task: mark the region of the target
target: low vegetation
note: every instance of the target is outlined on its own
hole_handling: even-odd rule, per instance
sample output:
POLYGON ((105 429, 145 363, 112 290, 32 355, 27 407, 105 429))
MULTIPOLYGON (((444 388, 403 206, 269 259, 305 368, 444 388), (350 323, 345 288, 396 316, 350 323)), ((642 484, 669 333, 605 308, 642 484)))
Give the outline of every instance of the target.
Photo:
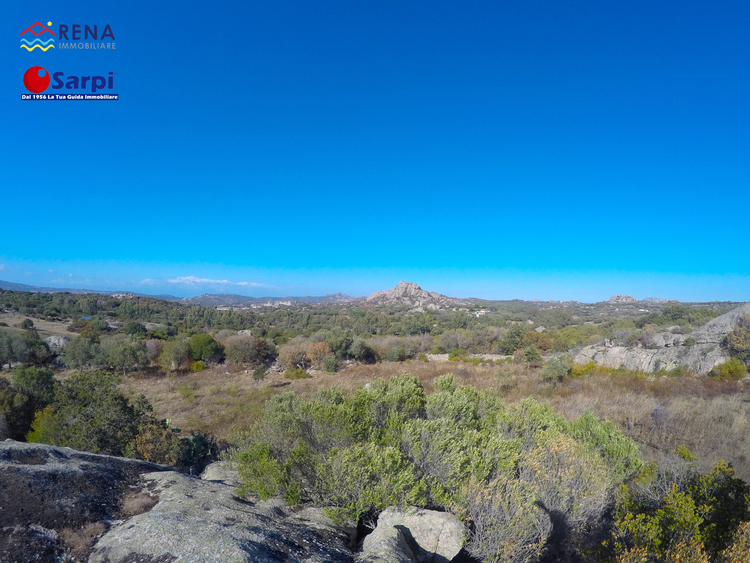
POLYGON ((745 385, 750 354, 750 319, 744 316, 721 344, 729 359, 701 377, 684 369, 646 373, 572 362, 576 348, 590 343, 650 347, 661 330, 685 335, 684 346, 697 346, 691 330, 728 309, 731 304, 656 304, 647 312, 604 304, 563 306, 514 302, 479 302, 466 308, 415 312, 398 305, 359 311, 351 305, 325 304, 281 310, 220 310, 151 299, 0 291, 0 367, 10 368, 0 380, 0 433, 16 439, 40 441, 101 453, 129 456, 194 469, 217 451, 214 436, 232 448, 248 492, 329 507, 333 516, 372 525, 379 511, 392 504, 425 506, 456 513, 472 532, 467 550, 482 561, 602 561, 606 563, 740 562, 750 560, 750 516, 747 505, 750 470, 750 405, 745 385), (68 335, 68 343, 48 345, 45 336, 68 335))

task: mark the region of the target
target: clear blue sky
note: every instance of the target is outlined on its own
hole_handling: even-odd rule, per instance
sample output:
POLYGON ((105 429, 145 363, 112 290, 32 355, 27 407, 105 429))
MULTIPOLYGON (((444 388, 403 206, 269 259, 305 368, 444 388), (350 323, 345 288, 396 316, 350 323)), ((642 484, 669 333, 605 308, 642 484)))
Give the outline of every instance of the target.
POLYGON ((0 278, 21 283, 187 295, 223 291, 250 295, 365 294, 408 280, 449 295, 497 298, 604 300, 614 293, 696 300, 750 300, 749 222, 750 194, 750 2, 373 1, 77 1, 5 2, 0 12, 0 96, 0 278), (24 71, 36 65, 68 75, 115 74, 116 102, 22 101, 24 71), (111 25, 117 50, 27 50, 19 48, 20 33, 33 22, 111 25))

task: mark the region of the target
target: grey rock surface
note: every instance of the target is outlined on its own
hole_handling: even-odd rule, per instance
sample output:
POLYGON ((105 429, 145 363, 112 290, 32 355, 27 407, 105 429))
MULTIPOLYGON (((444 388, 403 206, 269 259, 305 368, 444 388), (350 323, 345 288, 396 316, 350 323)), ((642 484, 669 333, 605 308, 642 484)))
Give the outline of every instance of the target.
POLYGON ((234 488, 219 482, 206 481, 174 473, 151 473, 143 476, 159 500, 150 511, 135 516, 114 526, 98 541, 90 558, 89 563, 121 563, 137 561, 171 561, 182 563, 225 562, 276 562, 347 563, 353 561, 353 554, 349 546, 351 538, 347 531, 324 520, 322 513, 314 515, 314 524, 304 515, 296 515, 287 507, 280 503, 256 503, 240 499, 234 495, 234 488))
POLYGON ((136 482, 141 473, 167 469, 148 462, 81 452, 68 448, 6 440, 0 443, 0 531, 0 561, 52 561, 67 550, 58 537, 61 530, 82 528, 88 525, 109 521, 118 513, 120 501, 125 490, 136 482), (18 558, 20 554, 29 554, 28 559, 18 558))
MULTIPOLYGON (((413 554, 414 560, 419 563, 448 563, 460 552, 466 538, 465 528, 456 517, 447 513, 423 509, 411 508, 404 510, 390 506, 379 515, 377 527, 365 540, 363 547, 363 557, 369 557, 366 547, 391 544, 398 546, 398 540, 391 530, 398 530, 413 554)), ((385 561, 385 559, 376 559, 375 561, 385 561)))
POLYGON ((750 314, 750 304, 745 304, 722 315, 693 330, 692 335, 697 343, 692 346, 685 346, 685 340, 689 335, 675 334, 668 332, 657 333, 651 339, 651 348, 598 345, 584 347, 574 357, 575 363, 584 364, 592 360, 598 364, 608 367, 623 367, 630 369, 651 372, 657 368, 669 370, 679 367, 686 367, 698 373, 708 373, 715 365, 729 359, 719 345, 725 336, 733 329, 743 314, 750 314))
POLYGON ((363 543, 362 553, 358 558, 358 562, 363 563, 415 563, 416 559, 403 534, 397 527, 378 526, 373 532, 366 537, 363 543))
POLYGON ((54 353, 60 353, 71 339, 69 337, 61 335, 54 335, 44 339, 44 341, 48 346, 50 350, 54 353))
POLYGON ((206 466, 200 477, 203 481, 211 481, 221 483, 229 486, 236 487, 240 486, 241 480, 238 471, 232 468, 231 463, 226 461, 216 461, 206 466))

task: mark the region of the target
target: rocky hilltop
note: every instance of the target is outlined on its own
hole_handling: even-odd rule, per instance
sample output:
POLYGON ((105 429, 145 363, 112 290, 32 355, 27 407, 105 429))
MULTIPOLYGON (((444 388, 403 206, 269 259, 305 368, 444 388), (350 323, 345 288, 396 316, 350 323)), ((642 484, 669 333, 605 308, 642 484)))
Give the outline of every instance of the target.
POLYGON ((750 304, 745 304, 709 321, 704 325, 693 330, 691 334, 681 334, 668 331, 657 333, 651 337, 649 348, 641 346, 635 347, 616 346, 605 340, 604 344, 584 347, 574 358, 576 363, 584 364, 592 360, 598 364, 609 367, 623 367, 630 369, 651 372, 661 369, 671 370, 680 367, 688 368, 698 373, 707 373, 717 364, 729 359, 720 346, 725 336, 733 329, 743 314, 750 314, 750 304))
POLYGON ((401 281, 398 285, 389 290, 379 291, 373 293, 366 299, 366 303, 370 305, 405 305, 414 307, 435 308, 442 306, 451 305, 460 303, 460 300, 434 292, 429 292, 424 290, 416 283, 401 281))
POLYGON ((638 300, 634 297, 630 295, 623 295, 617 294, 619 295, 614 295, 609 298, 608 302, 614 304, 623 304, 638 303, 638 300))

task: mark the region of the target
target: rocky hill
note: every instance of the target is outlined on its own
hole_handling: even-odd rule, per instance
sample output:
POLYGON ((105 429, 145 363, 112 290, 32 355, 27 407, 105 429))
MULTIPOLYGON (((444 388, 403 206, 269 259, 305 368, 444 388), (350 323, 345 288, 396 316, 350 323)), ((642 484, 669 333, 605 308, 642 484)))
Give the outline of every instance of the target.
POLYGON ((434 292, 430 292, 423 290, 420 286, 415 283, 401 281, 398 285, 389 290, 379 291, 373 293, 364 301, 368 305, 404 305, 413 307, 434 308, 442 306, 462 304, 461 300, 434 292))
POLYGON ((670 330, 654 334, 650 339, 649 347, 638 346, 634 347, 618 346, 607 340, 603 344, 584 347, 575 357, 575 362, 584 364, 592 360, 598 364, 609 367, 623 367, 630 369, 651 372, 661 369, 671 370, 680 367, 688 368, 698 373, 707 373, 717 364, 729 359, 720 346, 725 336, 733 329, 743 314, 750 314, 750 304, 745 304, 709 321, 689 334, 676 333, 670 330))

